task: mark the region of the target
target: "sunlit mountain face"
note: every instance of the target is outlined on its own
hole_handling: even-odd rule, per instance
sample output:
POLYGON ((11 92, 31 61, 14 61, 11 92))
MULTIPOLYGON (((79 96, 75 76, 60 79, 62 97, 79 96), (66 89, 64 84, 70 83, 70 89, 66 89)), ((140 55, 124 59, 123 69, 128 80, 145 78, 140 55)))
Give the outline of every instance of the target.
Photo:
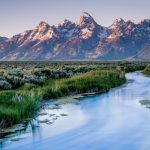
POLYGON ((89 13, 83 12, 78 21, 74 23, 66 19, 60 22, 59 24, 51 26, 47 23, 43 21, 39 23, 39 25, 32 30, 29 30, 14 36, 8 39, 0 36, 0 60, 58 60, 87 59, 110 60, 131 59, 149 59, 150 49, 150 20, 146 19, 141 21, 137 24, 131 21, 125 21, 121 18, 115 20, 112 25, 108 27, 104 27, 98 24, 89 13))

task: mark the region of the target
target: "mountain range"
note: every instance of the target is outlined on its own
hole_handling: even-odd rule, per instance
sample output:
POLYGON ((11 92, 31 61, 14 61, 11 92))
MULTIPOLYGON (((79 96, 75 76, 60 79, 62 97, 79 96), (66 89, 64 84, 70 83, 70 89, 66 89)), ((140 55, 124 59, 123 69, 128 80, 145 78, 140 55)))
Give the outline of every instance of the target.
POLYGON ((97 23, 89 13, 83 12, 77 22, 72 22, 66 19, 56 25, 51 26, 47 23, 42 21, 39 25, 32 30, 28 30, 22 33, 15 35, 12 38, 0 37, 0 60, 78 60, 82 59, 110 60, 125 60, 129 59, 134 60, 145 60, 150 59, 150 19, 146 19, 139 22, 140 23, 135 23, 131 21, 125 21, 120 18, 115 20, 111 26, 107 27, 102 26, 97 23))

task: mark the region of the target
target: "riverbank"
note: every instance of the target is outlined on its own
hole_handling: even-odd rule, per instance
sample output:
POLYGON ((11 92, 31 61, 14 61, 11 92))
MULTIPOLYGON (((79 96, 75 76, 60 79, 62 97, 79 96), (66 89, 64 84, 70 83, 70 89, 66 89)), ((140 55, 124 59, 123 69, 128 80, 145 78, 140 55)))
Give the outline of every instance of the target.
POLYGON ((14 90, 4 91, 0 93, 0 121, 1 119, 0 126, 1 128, 5 128, 13 125, 22 121, 26 118, 29 118, 34 116, 39 109, 40 107, 40 101, 43 99, 54 99, 70 95, 74 95, 84 93, 88 93, 106 91, 110 89, 111 88, 118 86, 126 82, 124 71, 113 69, 112 70, 108 69, 109 70, 100 70, 92 71, 78 75, 69 78, 59 79, 54 79, 46 80, 43 86, 37 87, 34 88, 29 85, 26 85, 18 89, 14 90))
POLYGON ((146 65, 148 66, 143 70, 143 72, 145 75, 150 75, 150 65, 146 65))
POLYGON ((145 106, 145 107, 150 109, 150 100, 141 100, 140 103, 141 105, 145 106))
POLYGON ((39 111, 36 117, 32 121, 28 122, 28 128, 23 131, 19 131, 13 134, 9 134, 4 138, 0 140, 2 141, 1 148, 4 149, 8 149, 15 150, 20 148, 21 150, 42 149, 59 149, 63 150, 70 149, 71 146, 73 150, 84 150, 82 149, 91 150, 92 148, 97 149, 109 149, 114 150, 118 149, 125 150, 127 149, 132 150, 134 149, 139 150, 142 146, 142 149, 149 150, 150 145, 149 141, 150 141, 149 130, 150 132, 150 113, 149 109, 142 108, 142 106, 138 104, 139 100, 145 100, 149 99, 150 79, 144 75, 140 72, 135 72, 131 73, 127 73, 126 76, 128 82, 122 86, 117 87, 110 90, 106 93, 100 94, 93 96, 89 96, 76 102, 71 104, 59 105, 60 109, 50 109, 58 103, 57 101, 43 101, 42 104, 46 106, 39 111), (125 140, 121 140, 118 142, 119 139, 127 139, 125 140), (68 116, 61 116, 62 114, 68 116), (139 130, 141 128, 144 130, 139 130))
MULTIPOLYGON (((150 108, 150 100, 142 100, 140 101, 139 101, 141 105, 142 105, 147 108, 150 108)), ((143 70, 143 74, 148 75, 146 76, 150 76, 150 65, 147 65, 145 69, 143 70)))

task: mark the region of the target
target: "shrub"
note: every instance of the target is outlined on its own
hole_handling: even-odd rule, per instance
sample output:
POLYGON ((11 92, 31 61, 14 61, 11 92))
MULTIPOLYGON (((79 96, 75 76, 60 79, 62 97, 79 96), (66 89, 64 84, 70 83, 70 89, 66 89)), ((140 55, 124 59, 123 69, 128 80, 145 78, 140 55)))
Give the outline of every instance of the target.
POLYGON ((2 80, 0 80, 0 89, 3 90, 8 90, 12 88, 11 84, 6 81, 2 80))

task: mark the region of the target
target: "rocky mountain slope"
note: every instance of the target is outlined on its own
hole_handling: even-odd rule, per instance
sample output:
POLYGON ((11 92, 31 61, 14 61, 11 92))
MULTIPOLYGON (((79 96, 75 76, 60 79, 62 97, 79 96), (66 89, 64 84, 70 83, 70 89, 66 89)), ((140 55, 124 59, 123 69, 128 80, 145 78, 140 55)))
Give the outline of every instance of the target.
POLYGON ((150 45, 148 45, 142 49, 138 52, 136 56, 133 57, 136 59, 142 59, 140 60, 145 59, 150 60, 150 45))
POLYGON ((7 40, 7 38, 5 37, 1 37, 0 35, 0 42, 7 40))
POLYGON ((20 34, 16 35, 9 39, 0 39, 0 59, 3 60, 53 60, 57 59, 61 60, 78 59, 91 59, 110 60, 114 60, 127 59, 131 57, 142 59, 149 59, 147 53, 150 54, 148 49, 150 44, 150 20, 146 19, 136 24, 130 21, 125 21, 120 18, 115 20, 110 27, 104 27, 100 25, 94 20, 90 14, 85 12, 81 14, 81 15, 79 20, 75 23, 70 21, 66 19, 57 25, 51 26, 45 22, 40 22, 38 26, 35 29, 26 31, 20 34))

